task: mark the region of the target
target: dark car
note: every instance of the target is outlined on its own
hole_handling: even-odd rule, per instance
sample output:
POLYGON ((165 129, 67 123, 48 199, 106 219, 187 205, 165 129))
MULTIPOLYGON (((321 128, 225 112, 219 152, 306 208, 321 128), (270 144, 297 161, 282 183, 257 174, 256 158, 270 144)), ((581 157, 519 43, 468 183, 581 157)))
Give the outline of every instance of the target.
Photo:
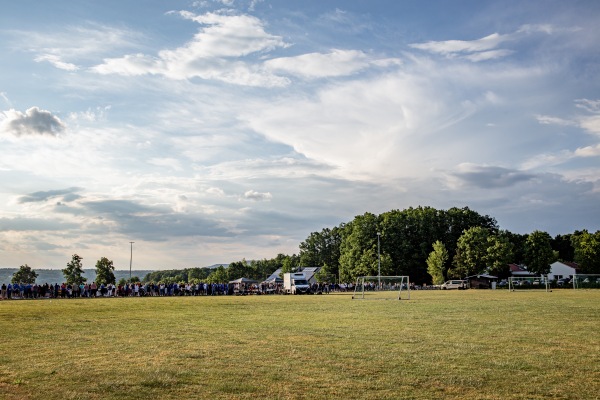
POLYGON ((558 287, 559 286, 565 286, 569 284, 571 280, 569 279, 571 278, 560 278, 562 279, 558 279, 556 283, 558 287))

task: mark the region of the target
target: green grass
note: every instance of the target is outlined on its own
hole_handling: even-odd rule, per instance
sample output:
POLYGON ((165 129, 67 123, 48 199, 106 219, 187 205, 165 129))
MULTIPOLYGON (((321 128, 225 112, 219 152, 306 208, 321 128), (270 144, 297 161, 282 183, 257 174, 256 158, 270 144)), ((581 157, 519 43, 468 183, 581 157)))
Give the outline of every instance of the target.
POLYGON ((600 290, 557 290, 553 292, 463 291, 412 291, 410 301, 352 301, 349 295, 148 298, 17 301, 0 301, 0 398, 22 399, 199 398, 224 399, 404 399, 600 399, 600 290))

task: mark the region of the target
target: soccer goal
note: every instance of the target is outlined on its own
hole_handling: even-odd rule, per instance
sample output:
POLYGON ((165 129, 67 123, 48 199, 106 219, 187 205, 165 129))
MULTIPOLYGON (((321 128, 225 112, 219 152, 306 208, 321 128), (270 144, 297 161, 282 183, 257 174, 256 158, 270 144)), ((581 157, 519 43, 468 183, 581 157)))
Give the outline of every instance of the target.
POLYGON ((574 290, 576 289, 600 288, 600 274, 574 274, 572 280, 574 290))
POLYGON ((403 295, 405 299, 410 299, 410 283, 409 276, 362 276, 357 279, 354 292, 352 299, 387 300, 401 300, 403 295))
POLYGON ((509 277, 508 283, 510 292, 511 291, 542 290, 549 292, 551 292, 549 282, 547 276, 537 276, 535 277, 509 277))

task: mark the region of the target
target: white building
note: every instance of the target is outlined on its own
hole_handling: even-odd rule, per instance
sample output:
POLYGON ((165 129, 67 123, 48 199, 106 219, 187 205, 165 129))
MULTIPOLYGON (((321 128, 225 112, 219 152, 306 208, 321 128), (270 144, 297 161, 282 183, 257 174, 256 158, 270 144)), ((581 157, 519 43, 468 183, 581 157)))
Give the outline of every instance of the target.
POLYGON ((556 261, 550 265, 551 268, 548 277, 551 280, 555 280, 563 278, 572 278, 573 274, 577 274, 577 264, 573 262, 566 262, 556 261))
POLYGON ((510 265, 509 263, 509 269, 512 277, 531 277, 535 275, 533 274, 532 274, 527 270, 526 266, 518 264, 511 263, 510 265))

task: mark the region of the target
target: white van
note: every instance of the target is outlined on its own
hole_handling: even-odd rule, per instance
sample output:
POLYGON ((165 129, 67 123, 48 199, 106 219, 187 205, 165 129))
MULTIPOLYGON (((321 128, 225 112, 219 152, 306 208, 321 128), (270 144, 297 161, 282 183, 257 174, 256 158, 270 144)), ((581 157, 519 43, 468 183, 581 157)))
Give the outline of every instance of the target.
POLYGON ((467 287, 467 285, 466 281, 462 280, 450 280, 441 285, 442 290, 451 289, 459 289, 459 290, 468 288, 467 287))

